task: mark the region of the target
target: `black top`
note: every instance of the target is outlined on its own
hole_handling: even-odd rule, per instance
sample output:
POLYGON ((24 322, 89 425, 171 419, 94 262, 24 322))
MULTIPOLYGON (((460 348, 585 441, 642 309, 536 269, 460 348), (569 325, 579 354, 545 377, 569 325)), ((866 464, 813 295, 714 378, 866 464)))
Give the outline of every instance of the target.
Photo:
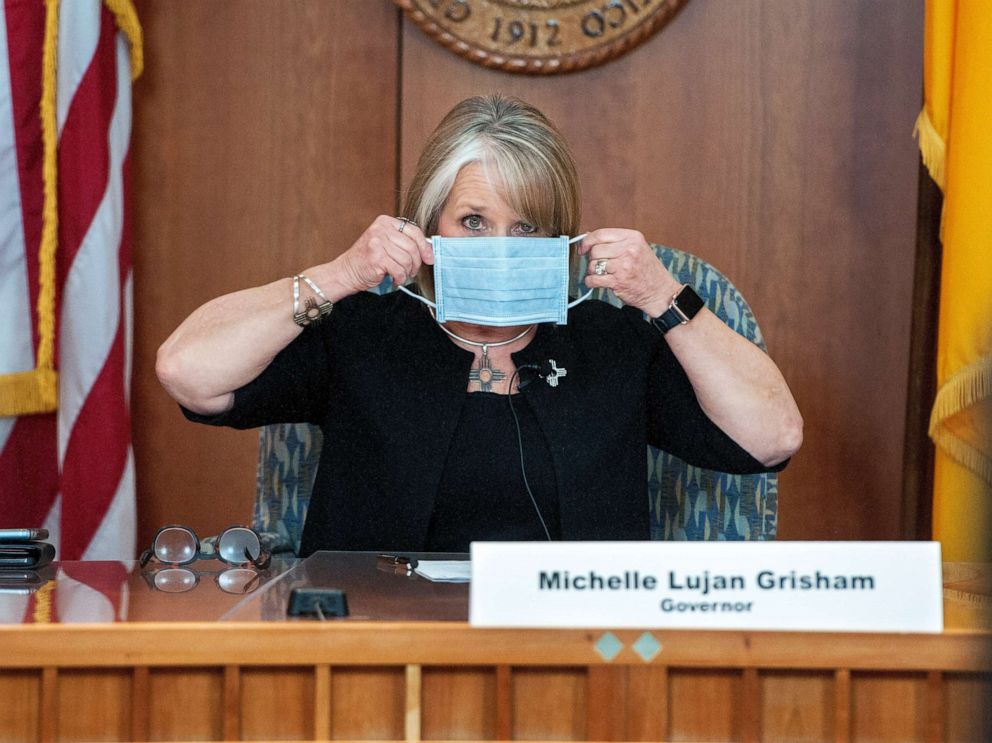
POLYGON ((552 458, 540 428, 523 395, 508 396, 489 392, 466 393, 466 401, 454 433, 436 497, 425 549, 429 552, 468 552, 471 541, 516 541, 549 539, 541 523, 542 517, 552 539, 560 539, 557 494, 552 458), (535 502, 531 502, 521 469, 522 447, 526 479, 535 502), (513 416, 513 411, 518 416, 520 437, 513 416))
MULTIPOLYGON (((279 422, 311 422, 322 426, 324 441, 302 540, 301 555, 320 549, 341 550, 424 551, 444 469, 466 401, 465 385, 475 355, 452 344, 421 303, 399 291, 382 296, 362 292, 341 300, 323 324, 306 328, 256 379, 236 392, 233 410, 213 418, 188 414, 192 420, 244 428, 279 422)), ((650 539, 646 444, 651 444, 697 466, 732 473, 755 473, 783 468, 765 468, 712 423, 701 410, 688 379, 659 332, 633 307, 618 308, 591 299, 570 310, 567 326, 542 324, 527 347, 511 356, 517 368, 553 361, 568 372, 556 388, 535 380, 522 393, 541 431, 552 459, 558 496, 561 537, 569 541, 650 539)))

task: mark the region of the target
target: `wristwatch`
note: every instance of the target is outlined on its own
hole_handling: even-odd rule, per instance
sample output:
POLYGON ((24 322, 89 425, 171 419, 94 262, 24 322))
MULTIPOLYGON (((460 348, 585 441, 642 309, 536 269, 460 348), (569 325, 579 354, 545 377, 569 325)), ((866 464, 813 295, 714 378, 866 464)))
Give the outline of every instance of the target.
POLYGON ((704 306, 704 302, 692 287, 686 285, 672 300, 667 310, 659 316, 650 320, 663 335, 673 328, 688 323, 704 306))

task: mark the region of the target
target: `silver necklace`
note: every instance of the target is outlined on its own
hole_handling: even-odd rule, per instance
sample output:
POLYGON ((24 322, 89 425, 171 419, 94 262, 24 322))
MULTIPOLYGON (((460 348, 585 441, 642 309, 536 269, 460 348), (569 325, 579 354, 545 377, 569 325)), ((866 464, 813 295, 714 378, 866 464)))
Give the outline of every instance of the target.
MULTIPOLYGON (((536 328, 536 324, 530 325, 513 338, 498 342, 482 342, 469 340, 445 328, 443 324, 437 323, 438 327, 451 337, 469 346, 481 348, 480 368, 470 371, 470 381, 478 381, 484 390, 488 389, 492 382, 502 381, 506 376, 504 372, 492 369, 488 355, 489 348, 495 348, 511 344, 521 339, 536 328)), ((432 317, 434 317, 433 311, 431 311, 432 317)))
POLYGON ((446 333, 453 338, 472 347, 481 347, 483 355, 486 355, 490 347, 494 348, 510 344, 524 337, 536 327, 536 325, 531 325, 515 337, 499 342, 480 342, 467 339, 458 335, 446 328, 438 322, 438 326, 446 333))

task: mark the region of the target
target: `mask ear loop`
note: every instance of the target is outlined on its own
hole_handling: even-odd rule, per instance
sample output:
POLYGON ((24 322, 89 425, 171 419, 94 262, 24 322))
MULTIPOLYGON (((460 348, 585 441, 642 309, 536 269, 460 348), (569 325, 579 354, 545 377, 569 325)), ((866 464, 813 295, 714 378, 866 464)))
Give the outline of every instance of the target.
MULTIPOLYGON (((397 288, 411 297, 423 303, 430 308, 433 315, 437 308, 437 304, 409 290, 403 285, 399 285, 397 288)), ((435 236, 429 239, 436 250, 435 240, 440 236, 435 236)))
POLYGON ((432 311, 436 309, 436 304, 425 298, 407 289, 406 286, 401 285, 396 288, 405 293, 411 297, 427 305, 432 311))
MULTIPOLYGON (((583 296, 578 299, 568 303, 567 308, 570 309, 589 298, 595 290, 589 289, 583 296)), ((584 233, 582 234, 570 239, 568 242, 569 245, 580 242, 586 237, 588 233, 584 233)))
MULTIPOLYGON (((437 306, 435 303, 409 290, 403 284, 396 288, 405 293, 411 297, 423 303, 433 310, 436 310, 437 306)), ((583 296, 567 305, 569 309, 589 298, 592 294, 593 290, 589 289, 583 296)), ((584 233, 575 237, 569 239, 568 244, 569 245, 579 242, 585 238, 588 233, 584 233)))

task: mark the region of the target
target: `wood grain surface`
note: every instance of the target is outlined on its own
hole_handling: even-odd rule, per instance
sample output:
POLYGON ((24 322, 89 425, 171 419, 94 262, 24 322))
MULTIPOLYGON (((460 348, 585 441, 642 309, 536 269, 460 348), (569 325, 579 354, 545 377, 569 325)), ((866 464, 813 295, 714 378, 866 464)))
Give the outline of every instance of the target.
MULTIPOLYGON (((246 739, 485 740, 489 739, 548 740, 922 741, 987 740, 992 673, 988 630, 960 627, 934 635, 895 634, 653 631, 663 650, 648 662, 626 650, 609 662, 594 650, 603 630, 496 630, 472 628, 461 622, 303 622, 231 622, 0 626, 0 690, 9 704, 0 705, 0 740, 231 740, 246 739)), ((616 630, 627 647, 642 631, 616 630)))

